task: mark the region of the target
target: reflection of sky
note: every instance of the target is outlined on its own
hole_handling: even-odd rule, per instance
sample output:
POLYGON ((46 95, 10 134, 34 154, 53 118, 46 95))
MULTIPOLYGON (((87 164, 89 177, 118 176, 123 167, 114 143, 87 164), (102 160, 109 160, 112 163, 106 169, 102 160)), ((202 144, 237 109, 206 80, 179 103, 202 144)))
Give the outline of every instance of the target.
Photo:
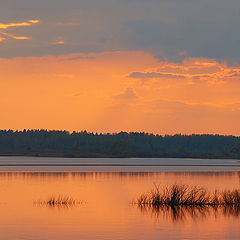
POLYGON ((10 172, 17 172, 15 171, 23 172, 27 171, 42 172, 98 172, 100 175, 102 171, 107 174, 109 172, 123 174, 128 173, 135 174, 140 174, 141 171, 144 174, 150 174, 150 172, 166 172, 177 172, 174 174, 185 174, 184 172, 191 174, 201 172, 201 174, 218 174, 231 174, 231 171, 239 171, 239 161, 228 159, 201 159, 167 158, 71 158, 27 157, 0 157, 0 173, 5 171, 10 172))
POLYGON ((215 211, 201 212, 196 217, 190 214, 197 213, 188 210, 176 216, 185 216, 182 222, 179 218, 173 221, 171 211, 153 213, 141 211, 131 203, 139 194, 153 188, 153 183, 159 183, 165 186, 175 182, 203 186, 210 188, 239 188, 238 173, 234 172, 220 173, 126 173, 92 173, 0 173, 0 180, 1 184, 0 193, 1 197, 0 204, 1 217, 0 222, 1 237, 6 240, 17 239, 21 236, 26 239, 58 239, 62 240, 77 239, 147 239, 151 240, 166 239, 171 235, 171 239, 178 238, 190 238, 228 239, 230 234, 234 234, 236 239, 239 237, 239 218, 230 214, 226 216, 221 210, 217 215, 215 211), (33 204, 39 200, 45 200, 53 196, 68 196, 83 203, 67 208, 50 208, 33 204))
POLYGON ((11 182, 20 181, 33 181, 39 182, 43 181, 45 182, 49 181, 54 182, 65 182, 69 183, 72 181, 82 181, 86 182, 90 181, 97 182, 102 180, 107 182, 116 181, 121 181, 127 183, 135 183, 140 182, 148 185, 148 189, 142 189, 141 192, 151 190, 155 183, 161 186, 169 185, 173 184, 177 182, 182 184, 186 184, 192 186, 196 185, 215 190, 216 188, 221 189, 228 189, 239 188, 239 172, 223 171, 202 171, 185 171, 183 172, 179 171, 173 172, 169 171, 165 172, 146 172, 148 171, 140 172, 133 172, 129 171, 125 172, 106 172, 99 171, 93 172, 94 171, 84 172, 34 172, 0 172, 0 179, 5 182, 9 181, 11 182))

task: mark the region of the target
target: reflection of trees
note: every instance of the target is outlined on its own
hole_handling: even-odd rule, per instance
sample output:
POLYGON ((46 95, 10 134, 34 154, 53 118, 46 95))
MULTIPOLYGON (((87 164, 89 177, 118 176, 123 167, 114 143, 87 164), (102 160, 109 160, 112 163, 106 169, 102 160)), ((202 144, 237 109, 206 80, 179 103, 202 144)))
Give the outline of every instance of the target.
POLYGON ((233 176, 238 175, 240 182, 240 171, 238 172, 231 171, 227 172, 190 172, 156 172, 119 172, 110 172, 112 171, 104 172, 98 172, 100 171, 92 172, 79 172, 75 171, 73 172, 69 171, 67 172, 0 172, 0 179, 6 178, 7 177, 8 179, 15 178, 19 178, 26 179, 24 178, 41 179, 47 178, 58 179, 64 179, 69 178, 80 179, 84 179, 88 178, 90 179, 103 178, 101 177, 108 178, 112 178, 116 177, 123 178, 129 177, 127 178, 143 178, 147 179, 148 178, 165 176, 167 177, 172 176, 176 177, 181 176, 213 176, 217 177, 226 176, 233 176))
POLYGON ((222 215, 225 217, 229 217, 231 216, 236 217, 240 217, 240 206, 185 206, 158 206, 142 205, 137 207, 143 214, 147 214, 152 216, 155 220, 159 220, 160 218, 165 219, 165 220, 170 219, 175 222, 176 221, 185 221, 189 219, 196 220, 203 219, 210 216, 210 215, 214 215, 215 217, 216 218, 222 215))

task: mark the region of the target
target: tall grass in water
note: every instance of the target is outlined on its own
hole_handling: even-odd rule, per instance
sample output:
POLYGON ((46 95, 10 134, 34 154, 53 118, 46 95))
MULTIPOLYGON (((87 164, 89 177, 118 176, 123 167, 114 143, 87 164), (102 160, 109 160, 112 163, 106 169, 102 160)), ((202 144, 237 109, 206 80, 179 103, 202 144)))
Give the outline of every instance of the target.
POLYGON ((44 203, 50 206, 59 205, 65 205, 69 206, 70 205, 74 205, 76 204, 76 200, 73 199, 73 198, 66 196, 60 196, 56 197, 51 197, 44 203))
POLYGON ((215 216, 222 214, 226 216, 233 216, 238 217, 240 214, 240 190, 233 190, 217 191, 211 192, 203 188, 199 187, 191 187, 184 185, 179 185, 175 184, 170 186, 162 188, 161 189, 157 186, 151 191, 149 193, 141 194, 134 203, 136 203, 140 211, 144 213, 149 213, 157 219, 161 215, 166 217, 166 218, 170 217, 174 221, 183 220, 189 217, 195 219, 201 217, 205 217, 209 215, 213 211, 215 214, 215 216))
POLYGON ((56 197, 52 196, 50 197, 46 200, 42 201, 42 200, 35 202, 36 204, 41 205, 42 205, 54 208, 54 207, 58 207, 58 208, 62 207, 67 208, 74 206, 77 204, 81 203, 72 198, 68 196, 62 196, 60 195, 56 197))
POLYGON ((155 189, 150 192, 151 193, 141 194, 137 199, 137 204, 140 206, 149 206, 153 207, 166 206, 200 206, 198 207, 207 206, 235 206, 240 207, 240 190, 225 191, 219 192, 221 191, 216 191, 213 193, 203 188, 199 187, 191 187, 184 185, 179 185, 175 184, 171 186, 163 188, 160 190, 158 186, 155 185, 155 189))

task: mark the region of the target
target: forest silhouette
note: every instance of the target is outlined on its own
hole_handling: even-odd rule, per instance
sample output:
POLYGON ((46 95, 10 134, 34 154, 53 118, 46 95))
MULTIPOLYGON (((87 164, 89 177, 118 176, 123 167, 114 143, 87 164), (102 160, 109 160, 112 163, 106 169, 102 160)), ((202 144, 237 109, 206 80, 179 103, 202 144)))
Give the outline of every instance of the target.
POLYGON ((235 136, 213 135, 199 135, 195 134, 189 135, 183 135, 179 134, 173 135, 157 135, 141 132, 121 132, 112 134, 108 133, 104 134, 98 133, 93 133, 85 131, 77 132, 60 131, 38 130, 25 130, 21 131, 5 130, 0 130, 0 155, 47 156, 72 157, 168 157, 191 158, 240 158, 240 137, 235 136))

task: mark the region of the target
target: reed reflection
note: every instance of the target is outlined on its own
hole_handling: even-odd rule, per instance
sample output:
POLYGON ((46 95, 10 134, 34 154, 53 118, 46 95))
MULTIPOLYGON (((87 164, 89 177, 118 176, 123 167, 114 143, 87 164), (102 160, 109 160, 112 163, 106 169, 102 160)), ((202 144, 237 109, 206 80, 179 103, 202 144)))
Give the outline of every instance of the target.
POLYGON ((77 200, 71 197, 67 196, 63 196, 59 195, 60 196, 52 196, 45 200, 42 200, 34 201, 34 205, 36 206, 43 207, 47 207, 51 209, 56 209, 63 210, 61 209, 67 210, 77 206, 80 204, 84 203, 82 202, 77 200))
POLYGON ((137 206, 137 207, 141 212, 141 213, 145 215, 149 215, 157 222, 163 219, 164 220, 166 221, 170 219, 173 222, 184 222, 189 220, 190 219, 195 221, 202 220, 209 217, 214 216, 214 218, 217 218, 221 216, 227 217, 231 217, 240 218, 240 207, 238 206, 232 206, 228 205, 230 206, 153 206, 137 206))

